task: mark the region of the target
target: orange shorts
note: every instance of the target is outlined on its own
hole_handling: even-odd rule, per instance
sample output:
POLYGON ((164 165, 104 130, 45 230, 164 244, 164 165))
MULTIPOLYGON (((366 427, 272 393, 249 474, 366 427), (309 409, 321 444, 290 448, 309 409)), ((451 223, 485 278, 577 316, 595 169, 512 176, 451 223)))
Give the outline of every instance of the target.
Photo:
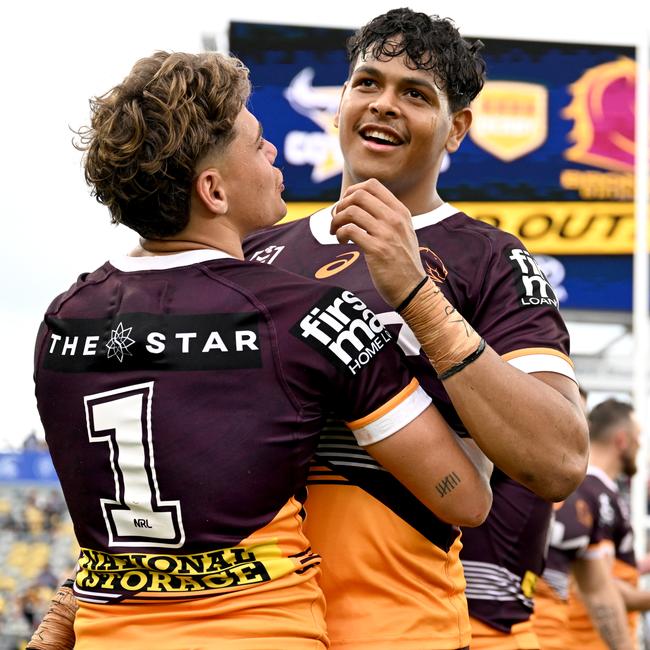
MULTIPOLYGON (((557 598, 550 592, 550 588, 546 587, 535 594, 535 610, 532 618, 533 628, 539 639, 542 650, 566 650, 572 646, 568 636, 569 609, 567 603, 557 598)), ((591 646, 584 646, 585 650, 591 646)), ((542 585, 540 580, 538 586, 542 585)))
POLYGON ((75 621, 76 650, 141 650, 146 647, 158 650, 323 650, 329 647, 324 619, 325 603, 322 593, 314 578, 286 587, 249 594, 241 593, 156 603, 104 605, 81 602, 75 621))
POLYGON ((471 650, 540 650, 540 644, 530 621, 523 622, 513 626, 510 635, 489 626, 475 618, 470 617, 472 632, 471 650))

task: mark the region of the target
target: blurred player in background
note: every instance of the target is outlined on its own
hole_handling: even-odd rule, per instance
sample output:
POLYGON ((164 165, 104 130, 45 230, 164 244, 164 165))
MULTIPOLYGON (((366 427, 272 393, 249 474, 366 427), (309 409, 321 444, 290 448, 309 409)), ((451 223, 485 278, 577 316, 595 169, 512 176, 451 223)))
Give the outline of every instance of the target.
MULTIPOLYGON (((472 619, 473 649, 492 648, 496 650, 533 650, 544 647, 536 635, 532 620, 533 611, 536 607, 537 583, 544 567, 553 505, 495 469, 491 483, 497 496, 486 523, 475 529, 466 529, 463 533, 463 550, 461 554, 467 585, 466 594, 472 619)), ((582 412, 586 415, 586 394, 582 388, 578 387, 582 412)))
POLYGON ((594 649, 636 647, 638 611, 650 610, 650 593, 637 587, 638 574, 633 547, 633 535, 627 502, 620 496, 616 481, 622 477, 629 479, 636 473, 636 458, 639 446, 640 426, 631 405, 614 399, 609 399, 595 406, 588 415, 591 444, 590 462, 584 482, 557 510, 552 530, 547 566, 539 586, 535 609, 535 627, 545 650, 557 650, 576 647, 594 649), (572 575, 574 586, 569 588, 572 575))
MULTIPOLYGON (((314 279, 339 281, 355 291, 396 335, 411 367, 451 427, 461 436, 471 436, 501 470, 493 479, 495 517, 463 556, 478 568, 487 567, 487 581, 500 592, 488 592, 474 581, 470 611, 480 620, 471 647, 476 648, 484 635, 492 648, 539 647, 530 629, 523 630, 526 645, 510 645, 512 627, 530 617, 529 591, 541 564, 550 506, 542 501, 564 499, 583 479, 587 455, 587 432, 569 353, 569 340, 553 291, 533 258, 516 238, 470 218, 440 198, 436 186, 442 159, 458 149, 472 122, 470 103, 483 87, 485 65, 479 53, 481 43, 466 43, 450 21, 400 8, 375 18, 357 32, 348 45, 350 68, 336 118, 344 163, 340 202, 301 220, 257 233, 244 243, 247 259, 270 258, 273 264, 314 279)), ((368 457, 351 436, 333 421, 325 430, 310 479, 307 525, 315 547, 328 561, 321 581, 328 600, 327 620, 333 647, 349 650, 451 649, 469 645, 470 633, 458 530, 431 516, 368 457)))
MULTIPOLYGON (((317 582, 320 560, 301 530, 307 471, 327 411, 344 420, 360 444, 446 522, 473 525, 482 522, 490 506, 489 484, 403 363, 401 354, 373 312, 354 293, 244 260, 241 241, 254 230, 274 223, 286 213, 281 172, 273 166, 277 150, 263 138, 260 124, 246 108, 249 91, 248 72, 238 60, 211 53, 197 55, 161 52, 139 61, 122 83, 92 102, 92 127, 80 132, 86 178, 98 200, 109 208, 113 220, 140 233, 140 246, 128 256, 115 258, 82 277, 49 306, 36 343, 35 378, 38 407, 81 550, 73 591, 79 605, 75 623, 77 650, 132 649, 306 650, 328 647, 323 597, 317 582)), ((65 587, 29 648, 69 648, 75 642, 69 628, 76 606, 65 587)))

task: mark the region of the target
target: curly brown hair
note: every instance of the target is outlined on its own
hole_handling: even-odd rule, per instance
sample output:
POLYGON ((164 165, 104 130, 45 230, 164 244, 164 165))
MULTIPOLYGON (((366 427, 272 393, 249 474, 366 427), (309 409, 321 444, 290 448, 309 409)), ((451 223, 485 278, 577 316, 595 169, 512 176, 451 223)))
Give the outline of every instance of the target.
POLYGON ((354 72, 358 57, 370 55, 375 59, 385 61, 405 54, 412 70, 431 70, 439 86, 448 96, 450 111, 454 112, 468 106, 481 90, 484 84, 486 65, 480 54, 483 44, 480 40, 470 43, 464 40, 451 20, 414 11, 408 8, 398 8, 376 17, 357 31, 349 40, 347 45, 348 59, 350 63, 349 76, 354 72))
POLYGON ((191 193, 196 164, 209 150, 226 146, 235 136, 233 125, 250 94, 248 71, 241 61, 212 52, 197 54, 161 52, 138 61, 124 81, 102 96, 91 99, 91 126, 78 130, 79 141, 74 145, 84 153, 85 178, 97 200, 109 208, 112 222, 124 224, 146 238, 160 238, 177 234, 188 224, 191 193))

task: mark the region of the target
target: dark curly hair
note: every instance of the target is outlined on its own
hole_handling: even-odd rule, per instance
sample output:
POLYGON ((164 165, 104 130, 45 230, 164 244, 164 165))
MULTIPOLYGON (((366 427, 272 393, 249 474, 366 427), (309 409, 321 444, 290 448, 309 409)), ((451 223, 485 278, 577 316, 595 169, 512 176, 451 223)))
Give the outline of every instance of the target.
POLYGON ((91 126, 76 131, 79 139, 75 146, 84 153, 85 178, 97 200, 108 207, 113 223, 122 223, 146 238, 159 238, 177 234, 188 224, 191 192, 196 163, 212 148, 226 146, 234 137, 233 123, 250 95, 248 71, 239 60, 214 53, 196 54, 158 52, 138 61, 124 81, 102 96, 91 99, 91 126))
POLYGON ((349 39, 347 48, 350 64, 349 75, 351 76, 359 56, 365 57, 369 55, 378 60, 385 60, 405 54, 413 70, 431 70, 437 84, 447 95, 451 112, 467 107, 482 89, 485 77, 485 63, 479 52, 484 44, 478 40, 471 44, 463 39, 451 20, 416 12, 408 8, 393 9, 375 18, 361 28, 349 39))

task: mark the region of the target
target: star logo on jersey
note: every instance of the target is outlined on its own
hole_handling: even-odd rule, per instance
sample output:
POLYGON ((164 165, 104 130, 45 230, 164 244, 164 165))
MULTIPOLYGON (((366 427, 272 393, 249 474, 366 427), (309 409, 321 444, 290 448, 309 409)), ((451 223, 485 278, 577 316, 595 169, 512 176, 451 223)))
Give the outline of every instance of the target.
POLYGON ((132 356, 128 349, 136 342, 130 336, 133 327, 124 328, 123 324, 120 322, 115 329, 111 329, 111 334, 109 340, 106 345, 107 349, 107 358, 116 357, 121 363, 123 360, 125 355, 132 356))

